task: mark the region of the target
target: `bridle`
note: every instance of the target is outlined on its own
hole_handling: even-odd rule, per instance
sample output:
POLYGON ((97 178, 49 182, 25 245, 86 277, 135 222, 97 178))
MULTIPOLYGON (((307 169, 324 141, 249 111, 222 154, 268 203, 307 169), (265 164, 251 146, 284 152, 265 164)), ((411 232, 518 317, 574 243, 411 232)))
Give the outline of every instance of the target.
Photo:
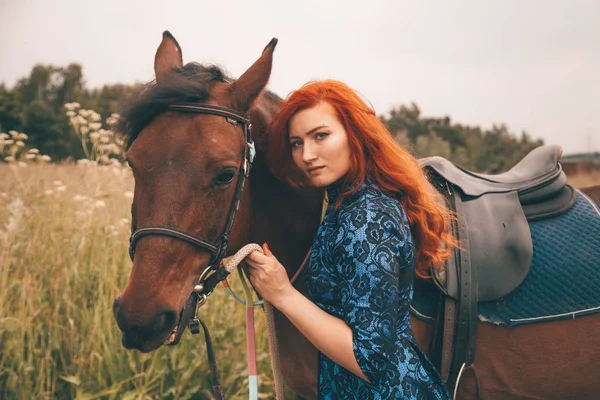
MULTIPOLYGON (((129 254, 133 262, 137 242, 143 237, 151 235, 166 236, 182 240, 209 252, 211 256, 208 267, 202 273, 190 296, 194 309, 203 305, 218 283, 227 277, 229 272, 221 267, 221 262, 225 256, 231 231, 236 213, 239 208, 245 181, 249 175, 256 152, 254 143, 251 137, 251 124, 249 118, 244 114, 232 109, 201 103, 181 103, 167 106, 165 111, 174 111, 187 113, 206 114, 222 116, 232 125, 241 125, 246 144, 236 186, 224 231, 216 240, 210 240, 193 234, 179 228, 165 225, 149 225, 138 228, 136 227, 132 203, 132 221, 129 254), (211 271, 216 272, 208 276, 211 271)), ((190 326, 191 333, 199 333, 199 321, 195 317, 190 326)))

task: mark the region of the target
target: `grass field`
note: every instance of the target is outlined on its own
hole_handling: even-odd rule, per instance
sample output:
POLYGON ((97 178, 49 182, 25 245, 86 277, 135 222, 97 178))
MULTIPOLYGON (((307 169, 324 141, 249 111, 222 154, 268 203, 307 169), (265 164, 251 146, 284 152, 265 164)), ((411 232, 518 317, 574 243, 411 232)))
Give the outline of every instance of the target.
MULTIPOLYGON (((89 167, 69 165, 31 165, 25 169, 0 164, 2 187, 0 191, 0 399, 211 399, 212 394, 203 336, 186 333, 178 346, 146 354, 125 350, 120 344, 120 333, 112 315, 112 301, 124 286, 132 265, 127 254, 133 181, 128 169, 116 167, 89 167)), ((247 399, 244 307, 233 300, 219 287, 202 311, 212 335, 221 379, 227 398, 247 399)), ((261 397, 271 399, 273 387, 262 311, 257 310, 257 338, 261 397)))
MULTIPOLYGON (((186 333, 180 344, 173 348, 162 348, 150 355, 124 350, 120 342, 120 334, 112 315, 112 301, 124 285, 131 267, 127 252, 133 182, 129 170, 119 167, 92 167, 69 165, 32 165, 21 168, 0 164, 2 183, 0 191, 0 399, 211 399, 212 394, 203 338, 186 333)), ((244 317, 244 308, 218 289, 203 310, 204 318, 212 332, 221 379, 228 398, 247 399, 244 317)), ((273 398, 273 388, 262 312, 257 310, 257 337, 261 398, 273 398)), ((570 178, 570 182, 579 187, 600 184, 600 174, 570 178)))

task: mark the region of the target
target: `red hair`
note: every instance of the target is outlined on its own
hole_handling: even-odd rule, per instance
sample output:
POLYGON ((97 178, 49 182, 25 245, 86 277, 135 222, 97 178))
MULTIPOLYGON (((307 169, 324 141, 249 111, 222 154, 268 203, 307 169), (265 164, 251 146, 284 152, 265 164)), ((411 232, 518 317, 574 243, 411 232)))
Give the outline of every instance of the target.
POLYGON ((430 277, 430 267, 443 268, 445 260, 451 257, 450 249, 457 246, 456 240, 448 233, 451 214, 440 197, 428 181, 416 158, 394 141, 393 137, 376 115, 373 109, 364 102, 359 95, 344 83, 333 80, 310 82, 299 89, 291 93, 281 105, 271 125, 272 132, 267 157, 271 171, 279 178, 296 187, 303 186, 307 183, 305 176, 294 163, 289 138, 289 121, 299 111, 313 107, 324 101, 334 108, 338 118, 347 132, 351 156, 351 167, 345 177, 346 182, 358 183, 353 188, 341 193, 336 206, 361 186, 367 176, 375 182, 384 193, 399 200, 405 210, 417 248, 417 259, 416 274, 423 278, 430 277))

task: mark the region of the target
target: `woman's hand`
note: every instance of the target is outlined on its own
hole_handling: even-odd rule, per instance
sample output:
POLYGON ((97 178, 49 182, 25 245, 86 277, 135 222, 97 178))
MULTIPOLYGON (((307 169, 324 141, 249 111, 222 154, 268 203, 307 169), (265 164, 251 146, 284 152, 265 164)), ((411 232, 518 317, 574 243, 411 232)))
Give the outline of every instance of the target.
POLYGON ((289 294, 294 291, 285 269, 271 252, 266 242, 263 246, 265 254, 255 251, 251 253, 246 257, 246 261, 250 268, 250 280, 255 288, 265 300, 277 307, 285 298, 289 294))

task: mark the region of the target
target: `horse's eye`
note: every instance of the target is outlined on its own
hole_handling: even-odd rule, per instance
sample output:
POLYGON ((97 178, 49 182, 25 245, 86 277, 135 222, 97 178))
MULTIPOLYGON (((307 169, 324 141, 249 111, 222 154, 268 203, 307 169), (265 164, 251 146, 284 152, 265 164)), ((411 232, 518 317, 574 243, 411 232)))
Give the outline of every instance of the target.
POLYGON ((220 171, 216 176, 214 179, 214 184, 218 186, 220 186, 225 185, 231 183, 235 175, 235 170, 230 169, 228 170, 220 171))

